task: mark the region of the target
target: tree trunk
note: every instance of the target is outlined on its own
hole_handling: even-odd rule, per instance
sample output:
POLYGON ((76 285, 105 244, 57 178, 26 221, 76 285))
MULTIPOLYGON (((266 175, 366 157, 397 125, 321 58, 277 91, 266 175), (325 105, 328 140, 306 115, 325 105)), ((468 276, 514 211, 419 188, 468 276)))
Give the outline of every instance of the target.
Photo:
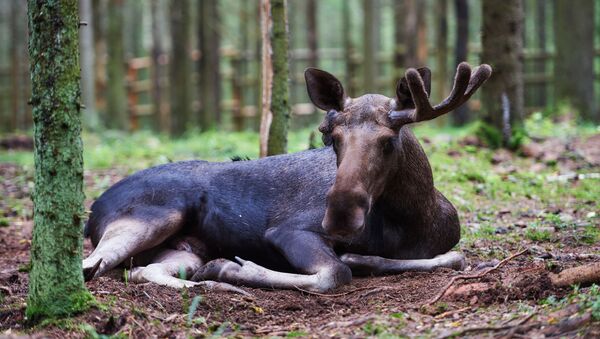
MULTIPOLYGON (((540 54, 545 55, 547 50, 546 25, 546 0, 536 0, 536 20, 537 24, 535 25, 536 33, 536 43, 537 49, 540 54)), ((546 106, 547 98, 547 86, 546 81, 538 85, 535 102, 537 106, 544 107, 546 106)), ((541 58, 535 62, 535 73, 541 75, 546 74, 546 58, 541 58)))
POLYGON ((41 2, 29 0, 29 16, 30 38, 29 45, 32 88, 32 102, 34 118, 35 162, 35 189, 33 194, 34 212, 34 225, 31 249, 31 267, 29 283, 29 294, 27 304, 27 318, 33 320, 48 317, 66 316, 86 309, 93 299, 84 286, 82 270, 82 250, 83 246, 82 221, 84 217, 83 170, 80 112, 78 29, 79 25, 77 0, 58 0, 41 2))
POLYGON ((178 136, 184 133, 189 124, 193 123, 192 118, 191 70, 192 70, 190 58, 191 50, 191 25, 190 10, 191 8, 189 0, 180 0, 170 3, 171 33, 172 48, 170 60, 170 80, 171 130, 172 134, 178 136))
POLYGON ((394 68, 395 78, 392 86, 395 86, 397 81, 404 76, 404 70, 406 63, 405 57, 406 55, 406 45, 405 26, 399 23, 404 22, 405 16, 405 0, 397 0, 393 2, 394 10, 394 46, 394 68))
POLYGON ((124 9, 127 19, 124 23, 124 31, 128 33, 124 38, 126 42, 125 44, 126 48, 125 51, 126 59, 140 57, 144 55, 143 40, 143 31, 144 25, 143 21, 144 3, 142 0, 128 0, 124 9))
POLYGON ((105 127, 104 122, 106 119, 106 77, 107 77, 106 62, 107 53, 106 46, 106 33, 105 29, 106 25, 106 0, 91 0, 92 10, 94 17, 90 24, 93 29, 94 47, 94 55, 95 59, 94 68, 95 87, 96 99, 95 106, 98 113, 99 126, 105 127))
POLYGON ((380 24, 376 19, 376 12, 378 9, 378 0, 363 0, 364 23, 363 24, 363 53, 364 57, 363 62, 363 90, 367 92, 377 92, 376 86, 377 72, 377 51, 378 53, 377 43, 378 39, 376 26, 380 24))
POLYGON ((447 94, 447 85, 448 81, 447 77, 448 69, 448 43, 447 45, 448 29, 447 14, 448 0, 438 0, 435 7, 436 21, 437 26, 436 33, 436 40, 435 45, 436 51, 436 65, 437 70, 436 75, 435 98, 437 102, 439 102, 444 99, 447 94))
POLYGON ((581 118, 585 120, 600 123, 600 112, 596 111, 594 100, 594 65, 593 61, 594 47, 594 7, 595 1, 580 1, 575 4, 571 1, 565 0, 556 0, 554 9, 555 17, 554 24, 556 51, 554 74, 554 81, 556 102, 571 105, 578 111, 581 118))
POLYGON ((310 67, 318 67, 318 31, 317 4, 316 0, 307 0, 306 2, 307 42, 308 47, 309 51, 309 55, 308 62, 310 67))
MULTIPOLYGON (((467 0, 456 0, 454 1, 456 17, 456 33, 455 56, 455 64, 457 65, 463 61, 467 61, 468 57, 469 26, 469 8, 467 0)), ((462 126, 470 120, 470 114, 468 106, 465 104, 456 109, 451 115, 453 125, 462 126)))
POLYGON ((289 94, 288 45, 287 14, 287 0, 261 0, 261 25, 263 41, 262 54, 262 110, 260 139, 260 153, 261 157, 286 153, 287 149, 287 133, 290 114, 289 94))
POLYGON ((164 30, 164 19, 165 14, 163 8, 158 0, 152 0, 150 4, 152 21, 151 23, 152 39, 152 46, 151 55, 153 68, 152 69, 152 96, 154 111, 154 115, 155 129, 165 134, 169 133, 171 129, 171 123, 168 108, 164 99, 164 88, 163 83, 165 76, 165 64, 164 60, 166 59, 165 50, 162 41, 162 34, 164 30))
POLYGON ((106 120, 105 124, 108 128, 124 130, 128 129, 128 121, 125 80, 125 64, 123 42, 123 0, 110 0, 108 7, 107 47, 108 54, 107 71, 107 106, 106 120))
POLYGON ((220 41, 219 20, 217 4, 217 0, 204 0, 198 3, 199 33, 198 31, 199 42, 198 44, 201 51, 201 57, 199 62, 200 74, 200 93, 202 112, 200 121, 202 129, 210 129, 220 122, 221 118, 220 106, 221 86, 219 67, 220 58, 219 53, 220 41))
POLYGON ((345 73, 346 77, 345 80, 346 90, 349 95, 357 94, 356 77, 356 69, 357 67, 354 61, 355 46, 352 40, 352 22, 350 4, 350 0, 346 0, 342 2, 342 24, 343 40, 345 59, 345 73))
POLYGON ((512 136, 521 127, 523 116, 523 87, 522 64, 522 42, 523 16, 521 0, 483 0, 482 48, 482 62, 490 64, 494 71, 491 77, 482 88, 482 98, 485 115, 485 122, 492 126, 496 131, 501 131, 501 142, 502 146, 508 146, 512 136))
POLYGON ((81 66, 81 78, 82 96, 84 107, 83 122, 86 127, 91 130, 96 130, 98 127, 98 116, 96 110, 95 82, 94 37, 94 31, 93 26, 94 16, 92 12, 92 0, 79 0, 79 9, 80 19, 87 23, 80 28, 80 34, 79 38, 80 44, 81 66))
POLYGON ((22 96, 23 83, 22 72, 22 65, 24 54, 24 50, 23 40, 26 36, 23 29, 24 25, 22 19, 24 15, 24 3, 14 0, 11 4, 11 15, 10 19, 11 33, 11 40, 10 44, 11 56, 11 63, 10 67, 11 73, 11 84, 12 116, 12 130, 24 130, 27 128, 26 123, 26 113, 22 103, 26 101, 22 96))

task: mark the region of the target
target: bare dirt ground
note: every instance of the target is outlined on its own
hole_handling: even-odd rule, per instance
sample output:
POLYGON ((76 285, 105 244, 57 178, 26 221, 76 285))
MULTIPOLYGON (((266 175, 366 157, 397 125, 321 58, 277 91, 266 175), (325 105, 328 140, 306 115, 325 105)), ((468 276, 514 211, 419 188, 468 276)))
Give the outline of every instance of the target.
MULTIPOLYGON (((23 169, 14 165, 0 164, 1 191, 0 220, 0 336, 65 337, 99 337, 103 335, 115 335, 119 337, 203 337, 207 336, 354 337, 385 336, 464 337, 600 337, 600 324, 592 315, 594 298, 600 311, 600 294, 592 295, 588 286, 574 293, 572 288, 556 288, 549 282, 548 273, 600 261, 600 244, 579 241, 578 228, 543 230, 550 232, 550 239, 540 239, 535 236, 525 236, 530 224, 539 219, 539 211, 562 218, 566 211, 574 224, 597 212, 594 201, 579 201, 577 196, 565 196, 563 201, 549 206, 526 199, 510 203, 529 206, 531 213, 511 213, 505 209, 495 210, 492 215, 498 226, 490 237, 480 237, 461 243, 458 249, 467 256, 468 266, 466 273, 444 270, 427 273, 412 272, 384 277, 357 278, 349 285, 325 295, 310 294, 306 292, 246 289, 253 294, 252 298, 230 293, 208 291, 198 288, 181 291, 149 284, 128 284, 117 274, 88 282, 87 286, 100 305, 68 320, 30 327, 24 318, 28 279, 27 272, 32 225, 29 177, 23 175, 23 169), (477 279, 458 280, 439 301, 429 304, 447 285, 452 278, 461 275, 481 274, 501 260, 524 249, 528 251, 506 262, 503 266, 477 279), (511 241, 503 241, 505 232, 511 235, 511 241)), ((117 170, 86 173, 86 186, 92 186, 103 180, 106 184, 114 182, 124 175, 117 170)), ((478 206, 470 211, 460 211, 463 227, 472 227, 478 220, 478 211, 496 208, 492 206, 478 206)), ((528 165, 534 167, 545 154, 559 146, 540 146, 530 151, 528 165)), ((583 158, 567 160, 586 162, 588 172, 600 172, 600 167, 583 158)), ((508 163, 499 152, 492 160, 499 170, 508 163)), ((580 142, 594 154, 599 149, 600 141, 592 145, 580 142)), ((91 251, 90 243, 85 241, 85 254, 91 251)), ((599 229, 598 218, 593 218, 593 226, 599 229)))

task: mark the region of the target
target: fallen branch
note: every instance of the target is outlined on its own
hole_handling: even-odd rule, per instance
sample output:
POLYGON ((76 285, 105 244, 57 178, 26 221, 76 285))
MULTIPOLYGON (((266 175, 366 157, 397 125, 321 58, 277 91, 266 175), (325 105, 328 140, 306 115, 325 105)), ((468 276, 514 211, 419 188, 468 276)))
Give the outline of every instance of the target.
POLYGON ((566 269, 557 274, 550 273, 549 276, 553 285, 559 287, 567 287, 572 285, 579 284, 583 286, 591 284, 600 282, 600 262, 584 265, 566 269))
POLYGON ((362 287, 347 291, 335 294, 328 294, 309 291, 296 286, 295 288, 299 291, 300 291, 307 294, 325 297, 336 297, 343 296, 354 293, 360 291, 372 289, 364 295, 362 296, 367 296, 371 294, 376 293, 381 291, 393 289, 393 287, 388 287, 388 286, 373 288, 369 286, 365 287, 362 287))
POLYGON ((435 297, 424 305, 432 305, 443 297, 451 286, 457 281, 460 280, 477 279, 482 277, 498 269, 511 260, 527 252, 528 250, 527 248, 514 254, 500 261, 497 265, 482 272, 474 275, 462 275, 454 276, 448 283, 435 297))

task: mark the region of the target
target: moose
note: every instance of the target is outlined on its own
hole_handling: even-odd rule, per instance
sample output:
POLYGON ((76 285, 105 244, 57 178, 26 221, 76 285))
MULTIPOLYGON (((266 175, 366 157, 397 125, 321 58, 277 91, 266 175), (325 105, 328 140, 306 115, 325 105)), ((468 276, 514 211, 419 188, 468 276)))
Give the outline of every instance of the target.
POLYGON ((460 240, 460 224, 456 209, 434 186, 431 168, 425 152, 407 125, 436 118, 455 109, 467 101, 491 75, 491 67, 484 64, 473 69, 466 62, 458 65, 451 94, 437 106, 430 105, 431 72, 428 68, 408 69, 397 85, 394 99, 376 94, 366 94, 356 98, 348 97, 339 80, 326 71, 310 68, 305 71, 308 94, 314 105, 327 112, 319 129, 326 147, 254 160, 213 163, 202 161, 187 161, 164 164, 137 172, 112 186, 94 202, 85 230, 95 248, 83 262, 84 277, 88 280, 100 276, 120 265, 129 267, 129 280, 136 282, 152 282, 177 288, 201 285, 211 288, 238 289, 233 285, 264 288, 296 289, 325 292, 350 282, 353 275, 371 275, 394 274, 407 271, 429 271, 442 267, 462 270, 465 264, 464 256, 451 250, 460 240), (181 272, 192 279, 182 279, 181 272))

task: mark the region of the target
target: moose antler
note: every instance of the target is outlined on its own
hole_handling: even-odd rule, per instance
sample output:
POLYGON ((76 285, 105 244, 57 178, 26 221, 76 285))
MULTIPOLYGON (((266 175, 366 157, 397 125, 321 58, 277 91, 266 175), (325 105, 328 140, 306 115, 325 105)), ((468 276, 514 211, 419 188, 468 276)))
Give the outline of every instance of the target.
POLYGON ((389 118, 393 125, 399 127, 405 124, 423 121, 430 120, 447 113, 457 108, 469 99, 484 82, 491 76, 492 70, 489 65, 483 64, 473 69, 465 62, 458 65, 453 87, 449 96, 438 105, 432 107, 429 101, 427 92, 422 77, 416 69, 410 68, 406 71, 405 75, 414 104, 415 108, 406 109, 389 112, 389 118))

